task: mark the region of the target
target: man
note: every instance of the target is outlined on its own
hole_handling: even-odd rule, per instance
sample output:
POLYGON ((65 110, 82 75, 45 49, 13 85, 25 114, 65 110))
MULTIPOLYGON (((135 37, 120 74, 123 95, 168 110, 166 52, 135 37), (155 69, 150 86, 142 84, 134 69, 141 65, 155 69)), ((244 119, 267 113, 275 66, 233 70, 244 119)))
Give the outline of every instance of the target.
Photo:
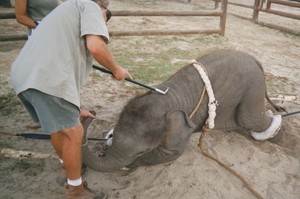
POLYGON ((12 66, 11 76, 13 87, 24 105, 32 117, 34 121, 39 122, 44 131, 51 134, 51 142, 56 152, 63 163, 67 178, 67 191, 66 198, 93 198, 94 196, 81 180, 81 167, 82 163, 81 150, 81 142, 83 135, 83 128, 79 121, 85 117, 95 117, 88 112, 80 110, 80 94, 79 89, 85 81, 91 70, 93 58, 99 63, 113 72, 113 77, 118 80, 122 80, 126 77, 131 78, 130 74, 116 63, 107 45, 109 38, 106 22, 110 17, 110 13, 107 9, 108 4, 108 0, 68 0, 60 5, 44 18, 35 31, 26 43, 12 66))

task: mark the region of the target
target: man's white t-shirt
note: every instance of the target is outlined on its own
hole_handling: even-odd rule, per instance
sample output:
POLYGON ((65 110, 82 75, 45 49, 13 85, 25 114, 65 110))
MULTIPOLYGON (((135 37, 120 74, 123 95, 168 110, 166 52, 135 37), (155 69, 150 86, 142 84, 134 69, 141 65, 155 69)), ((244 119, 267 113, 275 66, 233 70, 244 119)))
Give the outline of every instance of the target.
POLYGON ((91 71, 93 59, 86 46, 85 35, 89 34, 102 36, 108 42, 109 36, 106 24, 102 15, 100 7, 92 1, 88 0, 68 0, 59 6, 46 16, 36 29, 24 46, 19 55, 13 64, 11 74, 12 84, 17 94, 30 88, 36 89, 51 95, 62 98, 80 107, 80 88, 83 84, 91 71))

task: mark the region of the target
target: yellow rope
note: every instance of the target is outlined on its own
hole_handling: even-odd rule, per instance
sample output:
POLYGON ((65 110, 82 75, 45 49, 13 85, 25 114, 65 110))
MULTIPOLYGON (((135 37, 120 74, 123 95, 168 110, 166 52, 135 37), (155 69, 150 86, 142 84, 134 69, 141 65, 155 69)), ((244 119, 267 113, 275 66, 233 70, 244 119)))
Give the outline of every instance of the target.
POLYGON ((202 91, 201 96, 198 102, 198 103, 191 114, 190 113, 189 119, 191 119, 194 115, 198 109, 199 109, 204 97, 204 95, 206 91, 205 86, 204 86, 202 91))
POLYGON ((208 153, 204 148, 204 147, 203 143, 205 134, 210 130, 204 127, 202 130, 201 136, 200 136, 198 145, 204 155, 209 158, 215 161, 221 166, 226 169, 242 181, 247 189, 257 198, 259 199, 263 199, 263 198, 258 192, 254 190, 250 184, 245 180, 245 178, 225 164, 219 160, 208 153))

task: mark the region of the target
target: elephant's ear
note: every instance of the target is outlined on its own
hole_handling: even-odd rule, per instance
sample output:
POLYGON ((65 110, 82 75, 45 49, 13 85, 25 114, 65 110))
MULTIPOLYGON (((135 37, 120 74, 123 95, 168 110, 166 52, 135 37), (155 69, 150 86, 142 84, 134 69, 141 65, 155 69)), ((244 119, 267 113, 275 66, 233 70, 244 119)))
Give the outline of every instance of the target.
POLYGON ((166 128, 168 128, 180 125, 181 127, 182 128, 187 128, 186 130, 190 129, 190 128, 194 130, 196 127, 196 125, 190 120, 185 112, 181 110, 172 110, 166 114, 166 128))
POLYGON ((174 110, 169 112, 168 112, 166 116, 166 120, 165 133, 166 139, 165 143, 167 148, 171 150, 173 149, 182 150, 189 139, 191 134, 192 134, 196 127, 196 125, 190 120, 185 112, 180 110, 174 110))

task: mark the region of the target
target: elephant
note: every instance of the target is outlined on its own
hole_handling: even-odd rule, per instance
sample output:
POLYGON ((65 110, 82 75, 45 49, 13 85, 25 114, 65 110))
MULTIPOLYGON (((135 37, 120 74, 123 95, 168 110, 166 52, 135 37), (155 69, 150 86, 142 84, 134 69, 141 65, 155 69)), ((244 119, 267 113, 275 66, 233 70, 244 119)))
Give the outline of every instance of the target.
MULTIPOLYGON (((130 100, 121 113, 117 123, 114 129, 112 146, 109 146, 104 156, 96 157, 90 150, 86 143, 82 148, 83 163, 94 170, 102 172, 111 172, 116 171, 124 167, 133 168, 144 165, 152 165, 174 161, 182 154, 187 143, 194 132, 199 132, 202 128, 206 126, 206 121, 209 117, 209 104, 210 102, 208 94, 204 95, 202 103, 199 108, 195 109, 203 90, 207 87, 192 62, 183 67, 169 78, 158 86, 162 90, 169 87, 168 91, 165 95, 152 91, 147 92, 130 100), (194 109, 195 113, 191 116, 194 109)), ((268 130, 273 126, 272 134, 280 129, 281 118, 279 118, 279 124, 274 125, 275 118, 270 112, 266 112, 265 98, 277 111, 284 111, 284 108, 276 105, 271 101, 267 94, 266 85, 263 68, 259 62, 252 56, 244 52, 228 49, 222 49, 207 54, 195 60, 204 66, 217 102, 213 130, 245 132, 251 132, 259 134, 268 130)), ((85 125, 85 133, 86 133, 89 120, 85 125)))

